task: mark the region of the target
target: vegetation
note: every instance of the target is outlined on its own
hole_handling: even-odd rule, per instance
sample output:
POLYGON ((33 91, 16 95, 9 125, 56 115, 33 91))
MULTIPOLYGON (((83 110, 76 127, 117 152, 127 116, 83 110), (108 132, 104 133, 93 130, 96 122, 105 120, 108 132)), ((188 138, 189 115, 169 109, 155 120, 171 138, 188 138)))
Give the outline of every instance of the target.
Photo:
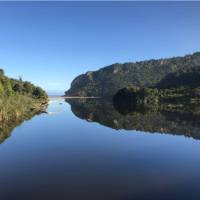
POLYGON ((186 106, 189 104, 199 104, 200 102, 200 87, 193 88, 180 86, 181 87, 167 89, 147 88, 140 88, 130 87, 122 89, 115 94, 113 99, 115 103, 126 104, 133 104, 149 106, 149 107, 154 106, 159 104, 163 104, 166 106, 177 106, 181 107, 186 106))
POLYGON ((176 72, 168 74, 168 75, 153 87, 150 88, 133 86, 124 88, 120 90, 115 94, 113 99, 116 103, 127 104, 143 104, 147 106, 150 106, 158 104, 164 104, 168 106, 183 106, 188 106, 188 104, 200 104, 200 66, 197 66, 189 69, 181 69, 176 72))
POLYGON ((5 76, 4 72, 1 68, 0 71, 0 135, 4 133, 4 132, 8 132, 10 131, 6 131, 11 127, 12 127, 12 124, 18 124, 24 120, 29 118, 43 109, 46 104, 48 100, 48 97, 46 93, 40 88, 35 86, 29 82, 24 82, 21 78, 18 80, 9 78, 5 76))
POLYGON ((90 96, 111 97, 119 91, 120 89, 131 86, 147 87, 149 88, 165 86, 174 87, 175 85, 180 86, 180 80, 184 80, 182 84, 185 85, 192 84, 189 86, 194 86, 199 85, 200 80, 199 76, 200 56, 200 52, 198 52, 193 54, 182 57, 178 57, 166 59, 152 60, 145 61, 133 63, 127 63, 121 64, 117 63, 93 72, 88 72, 79 76, 72 81, 71 88, 66 93, 67 96, 90 96), (174 82, 171 82, 171 86, 169 85, 172 78, 174 82), (178 77, 180 79, 175 79, 178 77))
POLYGON ((34 86, 32 83, 26 81, 22 81, 22 80, 20 77, 19 80, 18 80, 10 78, 4 75, 4 71, 1 68, 0 71, 0 96, 12 96, 17 94, 24 95, 30 97, 34 99, 40 99, 45 100, 48 98, 46 92, 39 87, 34 86))
POLYGON ((170 88, 183 86, 184 87, 189 87, 193 88, 198 87, 200 86, 200 65, 198 66, 192 67, 188 69, 184 69, 184 68, 173 73, 168 74, 167 76, 162 79, 159 83, 155 85, 155 87, 160 88, 170 88))

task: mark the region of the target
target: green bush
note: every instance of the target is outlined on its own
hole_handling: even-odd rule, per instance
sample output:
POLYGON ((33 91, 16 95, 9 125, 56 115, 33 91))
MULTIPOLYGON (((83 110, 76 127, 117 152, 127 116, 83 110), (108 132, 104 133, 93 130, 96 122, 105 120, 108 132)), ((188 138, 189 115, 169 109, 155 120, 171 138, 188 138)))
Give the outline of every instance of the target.
POLYGON ((19 80, 9 78, 4 75, 4 72, 1 68, 0 70, 0 95, 4 95, 9 96, 19 94, 28 96, 33 98, 42 99, 46 99, 46 101, 48 97, 46 93, 46 92, 39 87, 34 86, 32 83, 26 81, 22 81, 21 77, 19 80))

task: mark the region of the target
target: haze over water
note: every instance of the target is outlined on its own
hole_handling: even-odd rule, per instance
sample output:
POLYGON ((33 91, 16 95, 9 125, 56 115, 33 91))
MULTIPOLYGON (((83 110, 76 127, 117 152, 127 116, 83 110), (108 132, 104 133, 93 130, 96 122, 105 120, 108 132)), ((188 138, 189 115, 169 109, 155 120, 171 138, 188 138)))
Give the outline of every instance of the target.
MULTIPOLYGON (((127 118, 119 114, 113 114, 114 118, 111 115, 106 118, 102 119, 103 113, 107 111, 102 109, 102 114, 98 109, 98 101, 95 105, 87 103, 83 104, 78 104, 71 102, 72 107, 62 99, 52 101, 48 108, 49 114, 41 114, 22 124, 14 129, 11 136, 0 145, 0 155, 1 159, 0 172, 0 199, 5 200, 11 200, 15 199, 26 200, 44 199, 53 200, 57 199, 62 200, 68 199, 73 200, 83 199, 92 200, 112 200, 121 199, 125 200, 140 199, 199 199, 200 170, 200 140, 189 137, 158 133, 152 134, 146 132, 131 130, 124 130, 125 122, 131 124, 130 117, 127 118), (112 124, 120 123, 120 119, 123 126, 117 131, 112 124), (87 112, 96 109, 99 113, 98 118, 94 112, 87 112), (79 112, 84 115, 77 117, 79 112), (110 123, 110 127, 105 125, 110 123), (84 106, 88 107, 86 110, 84 106)), ((118 113, 118 111, 111 110, 110 113, 118 113)))

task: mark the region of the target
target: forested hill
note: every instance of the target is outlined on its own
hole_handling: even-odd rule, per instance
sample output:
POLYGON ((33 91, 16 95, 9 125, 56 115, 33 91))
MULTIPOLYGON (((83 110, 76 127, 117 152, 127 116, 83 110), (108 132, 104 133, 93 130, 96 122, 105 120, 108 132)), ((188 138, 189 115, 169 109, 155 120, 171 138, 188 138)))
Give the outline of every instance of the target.
MULTIPOLYGON (((132 63, 127 63, 121 64, 117 63, 103 68, 97 71, 88 72, 79 76, 75 78, 71 84, 71 87, 66 93, 67 96, 99 96, 103 97, 108 96, 112 96, 119 90, 125 87, 133 85, 136 86, 153 87, 162 82, 162 80, 166 79, 169 74, 175 75, 174 73, 180 71, 186 71, 196 67, 200 65, 200 52, 196 52, 196 53, 182 57, 177 57, 165 59, 151 60, 132 63)), ((195 74, 191 72, 190 75, 195 74)), ((169 81, 165 81, 166 84, 169 81)))

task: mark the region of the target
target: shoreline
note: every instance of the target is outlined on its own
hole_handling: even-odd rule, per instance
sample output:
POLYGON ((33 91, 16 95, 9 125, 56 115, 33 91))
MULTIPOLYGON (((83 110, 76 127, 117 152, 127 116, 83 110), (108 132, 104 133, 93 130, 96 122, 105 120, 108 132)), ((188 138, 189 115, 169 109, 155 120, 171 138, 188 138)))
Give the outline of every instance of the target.
POLYGON ((49 99, 98 99, 103 97, 93 97, 79 96, 49 96, 49 99))
POLYGON ((93 97, 81 96, 65 96, 62 98, 69 99, 98 99, 103 97, 95 97, 91 96, 93 97))

